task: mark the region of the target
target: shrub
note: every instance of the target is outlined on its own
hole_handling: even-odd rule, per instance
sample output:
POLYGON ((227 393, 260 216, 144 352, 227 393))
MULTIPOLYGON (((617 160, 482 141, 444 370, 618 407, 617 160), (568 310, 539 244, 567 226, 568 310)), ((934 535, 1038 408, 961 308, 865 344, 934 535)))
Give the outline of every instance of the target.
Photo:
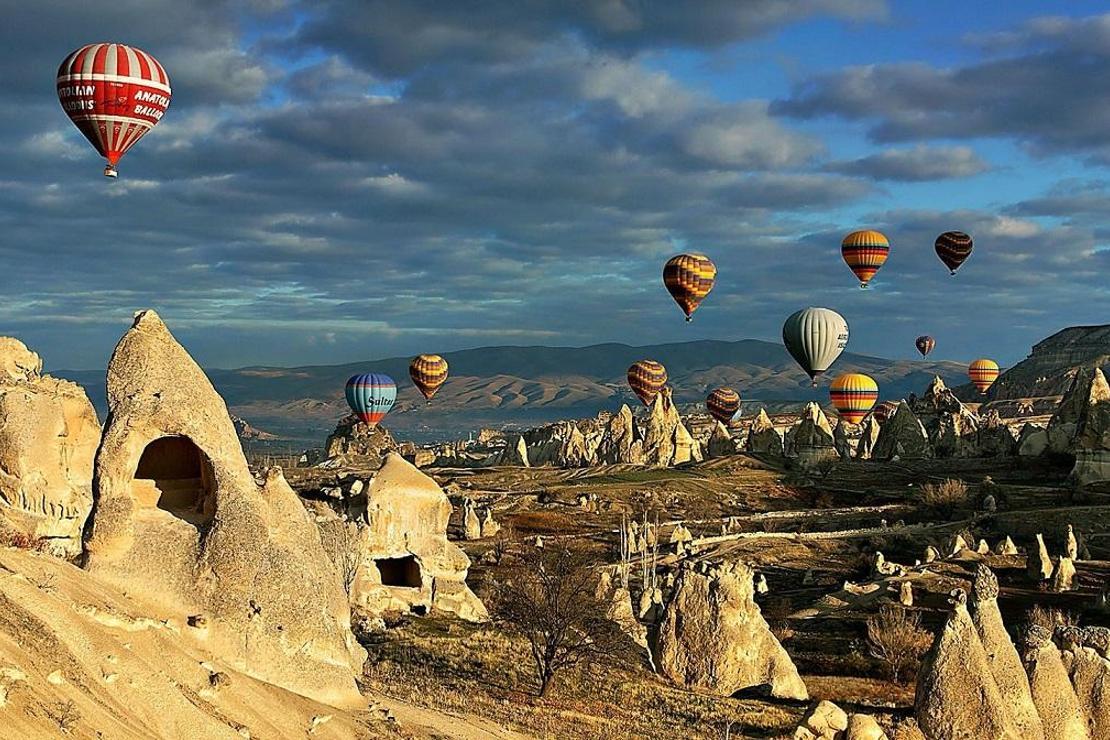
POLYGON ((931 633, 920 626, 920 618, 918 614, 897 606, 882 606, 879 613, 867 620, 868 643, 871 656, 885 663, 893 681, 898 682, 915 672, 920 663, 922 657, 931 645, 933 637, 931 633))
POLYGON ((1077 626, 1077 621, 1071 613, 1057 608, 1035 605, 1025 613, 1025 626, 1040 626, 1052 635, 1059 626, 1077 626))
POLYGON ((925 505, 947 516, 951 515, 955 511, 970 505, 970 496, 967 484, 957 479, 946 479, 938 483, 929 483, 922 486, 922 497, 925 505))

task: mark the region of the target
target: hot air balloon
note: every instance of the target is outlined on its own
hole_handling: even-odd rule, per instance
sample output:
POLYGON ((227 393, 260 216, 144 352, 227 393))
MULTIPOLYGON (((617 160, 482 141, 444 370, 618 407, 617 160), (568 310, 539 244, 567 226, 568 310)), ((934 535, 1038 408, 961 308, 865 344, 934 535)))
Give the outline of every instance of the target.
POLYGON ((998 377, 1000 372, 998 364, 990 359, 982 358, 972 362, 969 366, 968 371, 969 378, 981 394, 985 394, 998 377))
POLYGON ((709 294, 714 284, 717 269, 714 264, 707 256, 695 254, 680 254, 670 259, 663 268, 663 282, 675 301, 685 313, 687 322, 691 321, 692 315, 700 303, 709 294))
POLYGON ((663 365, 653 360, 645 359, 636 362, 628 369, 627 378, 629 386, 645 406, 650 405, 656 396, 665 385, 667 381, 667 372, 663 365))
POLYGON ((922 356, 924 358, 928 356, 934 348, 936 343, 933 337, 927 335, 923 335, 918 337, 915 341, 916 348, 922 356))
POLYGON ((847 323, 839 314, 827 308, 809 307, 791 315, 784 324, 782 334, 784 344, 791 355, 810 377, 816 388, 816 377, 827 370, 843 351, 847 344, 849 332, 847 323))
POLYGON ((409 373, 413 383, 429 403, 432 398, 448 377, 448 364, 441 356, 432 354, 422 354, 412 359, 409 366, 409 373))
POLYGON ((873 418, 881 424, 885 423, 895 412, 898 408, 899 404, 895 401, 888 400, 881 403, 876 406, 872 413, 873 418))
POLYGON ((849 373, 838 376, 830 385, 830 398, 840 417, 851 424, 858 424, 874 406, 878 397, 878 385, 872 378, 866 375, 857 373, 849 373))
POLYGON ((367 373, 353 376, 346 383, 345 393, 348 404, 357 417, 367 424, 370 428, 374 428, 392 407, 396 398, 396 386, 393 380, 387 375, 375 373, 367 373))
POLYGON ((170 102, 171 92, 168 76, 160 63, 149 54, 137 48, 118 43, 97 43, 84 46, 68 55, 59 68, 56 81, 57 93, 63 109, 75 125, 107 161, 104 174, 109 177, 117 177, 116 166, 121 157, 141 138, 161 120, 170 102))
POLYGON ((947 231, 938 236, 935 242, 935 250, 939 258, 949 269, 951 275, 955 275, 958 268, 966 261, 973 251, 973 240, 968 234, 958 231, 947 231))
POLYGON ((866 288, 870 281, 888 258, 890 247, 887 237, 878 231, 870 230, 860 230, 848 234, 843 240, 841 246, 842 256, 845 262, 860 281, 860 288, 866 288))
POLYGON ((723 387, 710 392, 706 400, 706 406, 709 414, 718 421, 727 425, 739 410, 741 399, 740 394, 731 388, 723 387))

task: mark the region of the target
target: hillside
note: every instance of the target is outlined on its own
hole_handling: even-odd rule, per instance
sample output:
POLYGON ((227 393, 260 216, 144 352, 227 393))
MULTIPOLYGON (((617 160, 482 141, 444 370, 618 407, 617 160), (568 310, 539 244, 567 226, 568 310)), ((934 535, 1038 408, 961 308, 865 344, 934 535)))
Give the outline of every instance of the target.
MULTIPOLYGON (((451 369, 451 377, 428 406, 407 380, 408 356, 331 366, 251 367, 232 370, 207 370, 234 413, 259 428, 299 441, 320 441, 346 411, 342 388, 347 378, 357 372, 384 372, 399 382, 398 402, 385 423, 405 437, 423 439, 462 434, 481 425, 530 424, 571 416, 594 415, 598 410, 636 402, 624 381, 628 365, 646 356, 664 363, 679 403, 700 402, 711 388, 728 384, 738 389, 746 400, 774 402, 826 399, 825 385, 815 389, 780 344, 756 340, 729 342, 707 340, 636 347, 612 343, 581 347, 485 347, 443 354, 451 369)), ((860 371, 872 375, 880 384, 883 398, 897 398, 925 387, 935 373, 951 384, 963 380, 963 366, 959 363, 894 360, 844 353, 831 372, 860 371)), ((58 371, 60 375, 84 384, 97 407, 103 408, 103 373, 58 371)))

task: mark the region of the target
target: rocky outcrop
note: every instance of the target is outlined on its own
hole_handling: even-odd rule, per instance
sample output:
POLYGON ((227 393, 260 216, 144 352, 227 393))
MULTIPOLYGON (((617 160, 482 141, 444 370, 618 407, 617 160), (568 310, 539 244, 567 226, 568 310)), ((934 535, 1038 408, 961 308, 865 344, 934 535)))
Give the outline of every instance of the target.
POLYGON ((806 699, 808 693, 791 659, 771 632, 754 601, 753 570, 743 563, 725 563, 717 567, 684 565, 678 576, 671 599, 666 605, 658 637, 656 663, 664 674, 679 685, 720 696, 730 696, 741 689, 769 684, 772 696, 783 698, 806 699))
POLYGON ((94 408, 79 385, 41 374, 41 359, 16 339, 0 337, 0 529, 12 529, 32 539, 43 539, 51 551, 61 556, 75 556, 80 550, 82 528, 92 505, 93 462, 100 437, 100 428, 94 408))
POLYGON ((326 457, 330 459, 341 457, 351 459, 357 458, 358 462, 374 467, 379 466, 387 453, 397 450, 397 445, 389 431, 379 425, 372 428, 352 413, 338 421, 336 428, 327 438, 324 449, 326 457))
POLYGON ((1086 425, 1087 418, 1093 409, 1110 400, 1110 388, 1102 371, 1097 368, 1086 368, 1076 373, 1073 382, 1050 420, 1048 427, 1048 446, 1050 451, 1056 453, 1068 453, 1074 450, 1073 444, 1081 426, 1086 425))
POLYGON ((642 440, 635 425, 631 408, 623 404, 619 411, 611 417, 606 425, 597 449, 596 458, 598 464, 620 464, 624 463, 639 464, 643 463, 643 447, 642 440))
POLYGON ((1044 734, 1020 656, 1005 627, 997 602, 999 590, 997 576, 984 564, 979 564, 971 590, 970 609, 971 618, 983 647, 990 670, 1022 740, 1043 740, 1044 734))
POLYGON ((1070 381, 1076 373, 1085 369, 1110 366, 1110 325, 1071 327, 1064 329, 1034 345, 1030 356, 1002 374, 991 388, 989 396, 993 399, 1017 399, 1060 396, 1068 390, 1070 381))
POLYGON ((1101 370, 1094 369, 1088 403, 1080 409, 1071 446, 1076 459, 1071 478, 1080 485, 1086 485, 1094 482, 1110 480, 1110 389, 1101 370))
POLYGON ((910 408, 922 423, 937 458, 972 457, 977 455, 976 435, 980 427, 980 419, 964 405, 939 377, 935 377, 923 396, 911 398, 910 408))
POLYGON ((667 467, 684 463, 701 461, 702 457, 700 447, 685 427, 671 398, 671 391, 669 387, 665 387, 656 395, 649 408, 649 414, 643 425, 642 445, 644 465, 660 467, 667 467))
POLYGON ((841 460, 848 460, 852 458, 860 429, 858 425, 852 424, 840 418, 833 430, 834 445, 838 456, 841 460))
POLYGON ((863 460, 867 460, 872 458, 874 449, 879 437, 881 426, 880 422, 872 414, 865 418, 860 428, 860 437, 855 450, 856 459, 863 460))
POLYGON ((1091 738, 1110 738, 1110 662, 1093 647, 1085 645, 1083 638, 1064 646, 1061 656, 1091 738))
POLYGON ((503 448, 496 458, 495 464, 503 466, 530 467, 530 463, 528 447, 523 435, 518 435, 515 440, 511 442, 503 448))
POLYGON ((797 458, 799 465, 804 468, 817 465, 825 461, 839 459, 832 428, 826 416, 817 404, 811 402, 805 406, 798 424, 791 430, 792 448, 789 453, 797 458))
POLYGON ((1027 560, 1027 574, 1030 580, 1037 583, 1050 579, 1054 569, 1053 564, 1042 535, 1038 532, 1035 545, 1029 552, 1027 560))
POLYGON ((707 456, 711 458, 723 457, 735 454, 737 450, 736 442, 732 438, 730 433, 727 427, 719 421, 715 421, 712 432, 709 437, 706 446, 707 456))
POLYGON ((225 405, 207 378, 153 311, 143 311, 116 347, 107 371, 108 419, 95 463, 94 507, 85 543, 85 568, 132 594, 178 612, 182 625, 190 615, 202 615, 208 626, 207 640, 246 673, 328 703, 356 704, 362 701, 354 681, 366 656, 350 633, 350 613, 341 578, 325 553, 317 527, 278 469, 269 470, 261 487, 253 480, 225 405))
POLYGON ((854 713, 850 715, 831 701, 823 700, 816 704, 807 711, 793 735, 793 740, 887 740, 887 736, 875 719, 869 715, 854 713))
POLYGON ((1079 702, 1062 659, 1061 652, 1053 642, 1051 632, 1037 625, 1028 628, 1023 636, 1023 657, 1029 679, 1032 697, 1042 723, 1045 740, 1091 740, 1079 702))
POLYGON ((909 459, 923 459, 932 458, 933 452, 927 434, 921 423, 916 417, 906 401, 901 401, 893 414, 882 426, 872 456, 876 460, 909 459))
POLYGON ((1017 445, 1017 455, 1024 457, 1036 457, 1045 453, 1048 448, 1048 435, 1046 427, 1026 422, 1022 427, 1018 436, 1017 445))
POLYGON ((532 466, 553 466, 563 468, 572 468, 585 467, 595 464, 596 446, 590 447, 585 436, 577 424, 571 421, 561 421, 532 431, 525 435, 529 461, 532 466))
POLYGON ((745 449, 751 453, 781 457, 784 453, 784 446, 783 437, 775 427, 765 410, 761 409, 759 413, 751 424, 747 438, 745 449))
POLYGON ((1011 428, 1002 420, 997 411, 991 410, 983 417, 974 438, 976 455, 982 457, 1007 457, 1015 454, 1017 444, 1011 428))

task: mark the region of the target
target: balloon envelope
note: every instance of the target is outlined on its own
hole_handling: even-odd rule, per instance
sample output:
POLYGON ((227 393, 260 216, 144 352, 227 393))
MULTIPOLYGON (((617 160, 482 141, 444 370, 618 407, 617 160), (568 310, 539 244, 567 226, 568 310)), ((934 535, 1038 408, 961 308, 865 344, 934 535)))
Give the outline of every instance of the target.
POLYGON ((688 322, 700 303, 709 294, 714 284, 717 269, 714 264, 707 256, 696 254, 680 254, 670 259, 663 268, 663 281, 671 296, 684 312, 688 322))
POLYGON ((877 405, 872 412, 873 418, 881 424, 886 422, 894 413, 898 407, 898 402, 888 400, 877 405))
POLYGON ((948 231, 939 235, 935 241, 935 250, 939 258, 950 269, 950 274, 955 275, 956 271, 970 256, 973 250, 973 240, 968 234, 958 231, 948 231))
POLYGON ((848 234, 843 240, 841 246, 842 256, 845 262, 860 281, 861 288, 866 286, 886 261, 888 257, 890 249, 889 241, 885 235, 880 232, 872 230, 860 230, 848 234))
POLYGON ((56 80, 58 98, 64 110, 74 124, 109 163, 104 174, 115 177, 114 166, 131 147, 161 120, 170 102, 171 92, 168 76, 164 68, 153 56, 138 48, 116 43, 97 43, 84 46, 69 54, 59 67, 56 80))
POLYGON ((982 358, 972 362, 969 366, 968 370, 968 374, 971 381, 981 394, 985 394, 998 377, 1000 373, 999 366, 992 359, 982 358))
POLYGON ((430 400, 447 379, 448 375, 448 363, 441 356, 432 354, 420 354, 410 362, 409 371, 411 380, 426 400, 430 400))
POLYGON ((645 406, 650 405, 656 396, 665 385, 667 381, 667 371, 662 364, 650 359, 646 359, 635 362, 627 371, 627 378, 629 386, 645 406))
POLYGON ((849 332, 847 323, 839 314, 827 308, 810 307, 792 314, 784 324, 782 334, 784 344, 791 355, 814 382, 816 377, 827 370, 843 351, 848 341, 849 332))
POLYGON ((852 424, 857 424, 862 420, 875 404, 878 397, 878 385, 872 378, 866 375, 857 373, 848 373, 837 376, 830 385, 830 399, 841 418, 852 424))
POLYGON ((740 394, 731 388, 723 387, 710 392, 706 400, 707 412, 716 420, 727 425, 739 410, 741 401, 740 394))
POLYGON ((396 398, 396 386, 393 380, 387 375, 375 373, 366 373, 353 376, 346 383, 345 393, 348 404, 355 415, 370 427, 375 427, 392 407, 396 398))
POLYGON ((936 343, 933 337, 925 335, 918 337, 915 341, 916 348, 924 359, 934 348, 936 343))

